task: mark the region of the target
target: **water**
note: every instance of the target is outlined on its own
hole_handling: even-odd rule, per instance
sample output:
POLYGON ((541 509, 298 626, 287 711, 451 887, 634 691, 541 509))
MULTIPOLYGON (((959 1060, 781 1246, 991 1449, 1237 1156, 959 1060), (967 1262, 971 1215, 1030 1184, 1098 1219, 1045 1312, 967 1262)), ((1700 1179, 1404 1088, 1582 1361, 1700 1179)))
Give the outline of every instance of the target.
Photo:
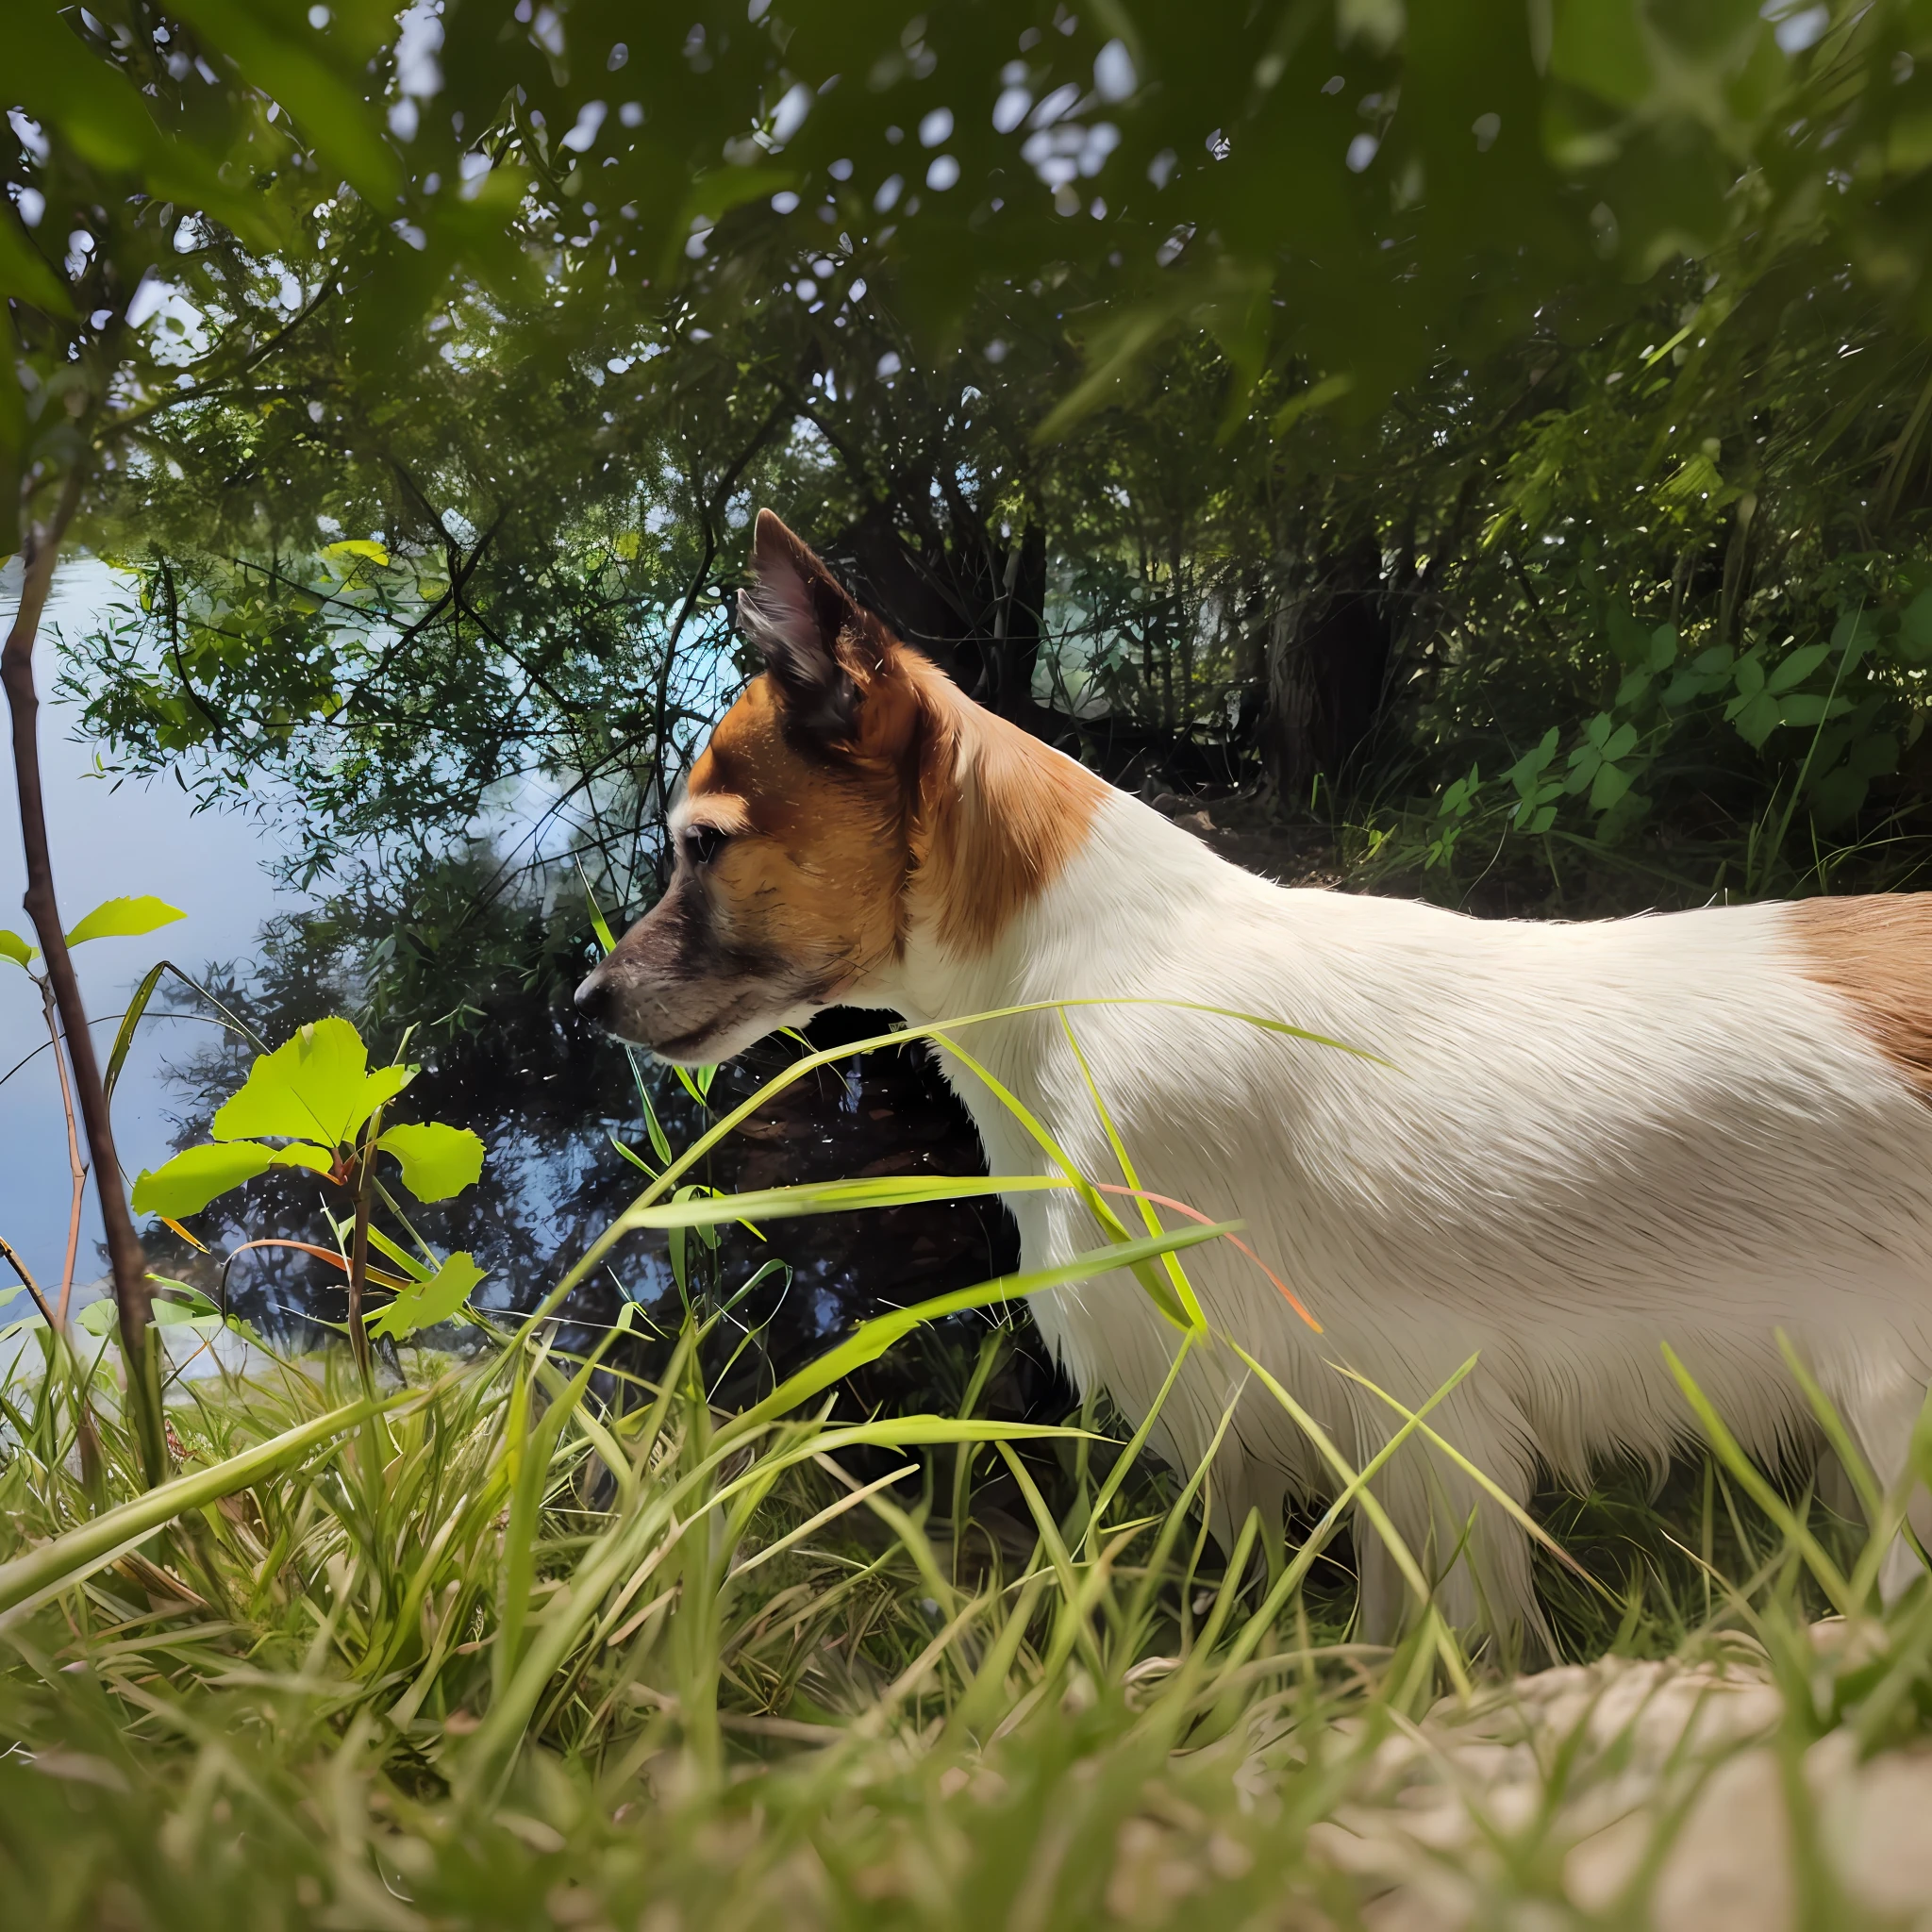
MULTIPOLYGON (((637 1192, 644 1178, 610 1146, 611 1135, 650 1154, 624 1053, 582 1024, 565 1001, 499 1000, 472 1033, 432 1039, 397 1118, 443 1119, 479 1131, 490 1150, 482 1183, 454 1202, 423 1210, 416 1224, 440 1250, 468 1249, 489 1272, 478 1299, 498 1308, 530 1306, 637 1192)), ((41 746, 57 879, 68 923, 108 895, 156 892, 189 917, 147 938, 96 941, 76 951, 76 966, 103 1053, 130 990, 163 953, 198 977, 234 980, 273 1041, 328 1008, 297 989, 263 1005, 262 927, 316 903, 275 885, 268 869, 278 854, 272 819, 193 809, 187 795, 169 781, 115 786, 98 776, 68 709, 43 705, 41 746)), ((1002 1273, 1017 1260, 1014 1234, 998 1205, 979 1200, 776 1224, 759 1233, 728 1230, 714 1258, 693 1242, 692 1289, 727 1293, 770 1260, 781 1262, 724 1324, 720 1353, 720 1400, 744 1396, 867 1315, 1002 1273)), ((821 1072, 786 1092, 708 1162, 701 1178, 726 1191, 863 1174, 983 1173, 976 1135, 918 1048, 869 1055, 842 1073, 821 1072)), ((120 1155, 130 1176, 205 1133, 211 1109, 244 1074, 248 1057, 198 1017, 161 1014, 158 1000, 125 1068, 113 1103, 120 1155)), ((47 1286, 58 1283, 68 1222, 69 1167, 53 1056, 42 1051, 0 1088, 0 1227, 47 1286)), ((233 1307, 284 1340, 311 1341, 342 1314, 338 1274, 290 1248, 244 1254, 225 1281, 233 1307)), ((332 1244, 327 1215, 347 1206, 313 1175, 280 1170, 219 1203, 193 1224, 217 1254, 265 1235, 332 1244)), ((630 1238, 577 1296, 571 1310, 586 1326, 613 1320, 622 1299, 636 1300, 663 1327, 675 1326, 684 1304, 664 1236, 630 1238)), ((53 685, 53 626, 81 626, 117 593, 112 572, 83 558, 58 575, 39 654, 42 690, 53 685)), ((941 1399, 966 1324, 938 1354, 911 1345, 869 1376, 863 1400, 941 1399)), ((24 974, 0 978, 0 1073, 45 1041, 38 996, 24 974)), ((720 1072, 712 1106, 733 1107, 796 1051, 774 1041, 720 1072)), ((215 1291, 225 1287, 218 1264, 152 1228, 145 1233, 157 1269, 215 1291)), ((1049 1370, 1021 1351, 992 1399, 1005 1409, 1027 1408, 1052 1387, 1049 1370)), ((667 1078, 657 1096, 675 1146, 703 1128, 705 1118, 667 1078)), ((0 895, 15 906, 25 885, 11 802, 0 848, 0 895)), ((883 1030, 883 1016, 826 1015, 814 1030, 820 1045, 883 1030)), ((89 1184, 78 1278, 100 1274, 100 1219, 89 1184)), ((18 594, 0 579, 0 616, 18 594)), ((0 1315, 25 1313, 24 1295, 0 1315)))

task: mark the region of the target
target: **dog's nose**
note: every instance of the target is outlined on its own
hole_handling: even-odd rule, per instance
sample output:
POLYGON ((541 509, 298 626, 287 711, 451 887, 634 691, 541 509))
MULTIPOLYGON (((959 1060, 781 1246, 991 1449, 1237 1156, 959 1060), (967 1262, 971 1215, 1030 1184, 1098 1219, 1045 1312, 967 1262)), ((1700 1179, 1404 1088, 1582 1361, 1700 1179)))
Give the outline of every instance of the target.
POLYGON ((579 984, 574 997, 577 1009, 591 1021, 601 1024, 607 1016, 612 996, 612 987, 608 977, 599 970, 589 974, 579 984))

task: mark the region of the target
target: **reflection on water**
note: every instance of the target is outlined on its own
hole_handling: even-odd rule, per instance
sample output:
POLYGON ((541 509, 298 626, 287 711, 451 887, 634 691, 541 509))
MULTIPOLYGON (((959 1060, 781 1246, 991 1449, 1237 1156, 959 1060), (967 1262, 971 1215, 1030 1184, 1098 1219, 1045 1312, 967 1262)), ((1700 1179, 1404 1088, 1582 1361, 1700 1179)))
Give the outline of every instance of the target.
MULTIPOLYGON (((507 1310, 533 1306, 639 1191, 645 1178, 610 1145, 613 1135, 650 1156, 625 1057, 567 1008, 532 1004, 438 1050, 396 1110, 399 1117, 443 1119, 475 1126, 490 1148, 481 1183, 454 1201, 423 1208, 410 1218, 439 1250, 468 1249, 490 1274, 478 1301, 507 1310)), ((691 1240, 688 1289, 704 1307, 726 1301, 768 1262, 780 1262, 722 1322, 714 1352, 714 1399, 730 1406, 748 1401, 867 1316, 1008 1272, 1017 1265, 1017 1235, 997 1202, 979 1198, 727 1228, 714 1257, 691 1240)), ((725 1192, 858 1175, 983 1174, 977 1133, 918 1044, 816 1071, 770 1101, 690 1177, 725 1192)), ((344 1317, 339 1274, 296 1250, 258 1249, 236 1261, 227 1287, 234 1311, 297 1347, 344 1317)), ((346 1199, 304 1171, 275 1170, 199 1218, 196 1230, 220 1252, 268 1233, 333 1246, 326 1214, 346 1212, 346 1199)), ((629 1236, 574 1296, 565 1312, 579 1342, 614 1319, 624 1299, 635 1301, 662 1333, 675 1331, 684 1304, 662 1231, 629 1236)), ((672 1078, 654 1079, 654 1104, 675 1148, 750 1095, 798 1051, 773 1041, 720 1070, 703 1112, 672 1078)), ((970 1356, 987 1317, 958 1318, 936 1353, 916 1346, 865 1377, 864 1401, 945 1401, 946 1362, 970 1356)), ((199 1060, 192 1124, 200 1125, 240 1077, 246 1057, 224 1052, 199 1060)), ((1036 1347, 1011 1362, 999 1405, 1032 1410, 1054 1382, 1036 1347)), ((840 1011, 815 1023, 815 1046, 857 1040, 884 1030, 886 1016, 840 1011)), ((214 1264, 160 1236, 153 1244, 158 1266, 215 1291, 214 1264)))

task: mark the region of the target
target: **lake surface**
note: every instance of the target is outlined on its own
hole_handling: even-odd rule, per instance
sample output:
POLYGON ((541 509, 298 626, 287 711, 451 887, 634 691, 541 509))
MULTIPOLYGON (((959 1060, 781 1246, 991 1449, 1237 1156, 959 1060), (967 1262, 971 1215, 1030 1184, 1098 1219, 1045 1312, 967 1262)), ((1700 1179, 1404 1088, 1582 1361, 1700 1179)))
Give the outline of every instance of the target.
MULTIPOLYGON (((418 1225, 440 1249, 469 1249, 490 1274, 478 1299, 505 1308, 534 1303, 644 1182, 610 1143, 613 1135, 650 1156, 630 1068, 623 1052, 581 1024, 568 1006, 534 1000, 491 1014, 487 1026, 419 1049, 425 1070, 397 1113, 475 1127, 490 1148, 483 1183, 455 1202, 423 1211, 418 1225)), ((116 784, 96 774, 92 747, 75 741, 73 711, 43 698, 41 753, 62 916, 71 924, 105 897, 155 892, 188 917, 146 938, 93 941, 75 955, 98 1046, 105 1055, 130 991, 163 955, 198 977, 252 985, 266 922, 301 915, 320 902, 276 886, 269 869, 280 855, 272 816, 193 809, 190 796, 170 781, 116 784)), ((1005 1272, 1017 1258, 1010 1223, 984 1200, 777 1224, 757 1235, 733 1228, 713 1257, 693 1242, 688 1287, 724 1294, 774 1260, 727 1325, 740 1340, 720 1400, 793 1364, 862 1316, 1005 1272)), ((972 1126, 916 1048, 868 1055, 842 1074, 824 1071, 793 1087, 709 1161, 702 1178, 725 1191, 859 1174, 963 1174, 984 1172, 972 1126)), ((58 1284, 68 1222, 69 1165, 56 1071, 35 988, 8 967, 0 978, 0 1072, 26 1060, 0 1089, 0 1226, 43 1284, 58 1284)), ((130 1056, 113 1101, 119 1152, 129 1177, 204 1134, 211 1108, 246 1071, 247 1052, 223 1054, 220 1029, 158 1002, 130 1056)), ((244 1255, 227 1281, 235 1307, 292 1342, 322 1338, 316 1321, 341 1320, 341 1298, 325 1265, 286 1249, 244 1255)), ((330 1243, 325 1187, 313 1175, 282 1170, 195 1218, 195 1230, 218 1251, 267 1235, 330 1243)), ((627 1240, 571 1308, 584 1324, 606 1323, 628 1298, 670 1328, 685 1301, 663 1237, 627 1240)), ((119 593, 121 579, 100 563, 79 558, 59 571, 38 653, 42 693, 54 684, 54 630, 82 628, 119 593)), ((9 787, 0 840, 0 923, 25 929, 16 806, 9 787)), ((795 1051, 774 1041, 719 1073, 712 1106, 735 1106, 795 1051)), ((216 1264, 147 1229, 156 1268, 215 1288, 216 1264)), ((674 1146, 701 1130, 706 1117, 668 1077, 653 1083, 674 1146)), ((91 1282, 102 1273, 100 1220, 90 1186, 76 1277, 91 1282)), ((880 1031, 880 1016, 831 1014, 815 1028, 822 1044, 880 1031)), ((868 1392, 891 1400, 890 1380, 925 1375, 916 1350, 868 1392)), ((1052 1381, 1044 1363, 1024 1359, 1009 1370, 1037 1393, 1052 1381)), ((0 582, 0 618, 11 617, 18 564, 0 582)), ((25 1297, 0 1298, 0 1319, 27 1312, 25 1297)), ((1027 1388, 1011 1387, 999 1406, 1032 1406, 1027 1388)), ((289 1014, 275 1041, 321 1012, 289 1014)))

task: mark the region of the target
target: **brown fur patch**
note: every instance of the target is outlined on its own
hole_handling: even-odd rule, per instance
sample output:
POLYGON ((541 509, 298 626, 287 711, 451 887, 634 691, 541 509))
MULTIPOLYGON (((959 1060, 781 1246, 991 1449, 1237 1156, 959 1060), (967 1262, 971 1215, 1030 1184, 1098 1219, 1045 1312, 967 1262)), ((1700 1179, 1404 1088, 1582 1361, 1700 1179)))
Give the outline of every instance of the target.
POLYGON ((782 958, 804 973, 827 998, 894 955, 900 939, 899 897, 909 859, 908 818, 896 768, 879 759, 818 758, 799 749, 787 730, 784 705, 769 677, 759 676, 721 722, 691 774, 689 791, 694 820, 732 825, 735 834, 708 869, 704 888, 722 941, 741 953, 782 958))
POLYGON ((768 676, 756 679, 721 723, 691 773, 689 790, 692 820, 727 826, 737 834, 713 864, 707 889, 724 938, 738 946, 813 962, 813 977, 829 988, 860 978, 898 952, 915 911, 931 919, 941 945, 971 955, 991 946, 1015 915, 1051 884, 1084 840, 1108 789, 1094 774, 971 701, 922 656, 891 644, 876 668, 865 676, 857 741, 824 755, 800 744, 788 724, 785 696, 768 676))
POLYGON ((902 650, 897 670, 913 684, 927 723, 919 769, 912 895, 932 918, 941 945, 971 956, 989 949, 1017 914, 1050 886, 1083 842, 1108 789, 1101 779, 1029 734, 974 704, 928 662, 902 650))
POLYGON ((1788 908, 1791 930, 1800 946, 1806 974, 1846 1001, 1858 1026, 1923 1096, 1932 1101, 1932 893, 1807 899, 1788 908))

